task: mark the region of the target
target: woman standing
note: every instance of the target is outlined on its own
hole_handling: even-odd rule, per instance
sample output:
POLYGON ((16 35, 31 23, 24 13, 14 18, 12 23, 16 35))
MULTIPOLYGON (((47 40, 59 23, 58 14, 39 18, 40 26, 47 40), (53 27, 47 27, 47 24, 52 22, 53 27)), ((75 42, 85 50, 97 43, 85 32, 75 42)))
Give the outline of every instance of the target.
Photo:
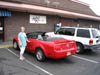
POLYGON ((24 57, 23 57, 27 43, 27 42, 31 42, 28 40, 27 41, 27 37, 25 31, 25 29, 22 25, 21 30, 21 31, 18 35, 18 39, 20 51, 20 58, 18 59, 23 60, 24 60, 24 57))

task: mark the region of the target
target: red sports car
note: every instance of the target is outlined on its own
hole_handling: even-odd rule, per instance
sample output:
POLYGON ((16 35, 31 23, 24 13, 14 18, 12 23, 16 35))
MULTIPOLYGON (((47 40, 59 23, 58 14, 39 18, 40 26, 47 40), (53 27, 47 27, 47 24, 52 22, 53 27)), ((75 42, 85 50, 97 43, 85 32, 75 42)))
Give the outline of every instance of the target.
MULTIPOLYGON (((27 42, 26 50, 31 52, 35 54, 36 55, 36 59, 39 61, 42 61, 46 59, 47 58, 54 58, 55 59, 64 58, 72 55, 75 54, 77 49, 75 41, 71 40, 66 40, 62 38, 58 37, 60 38, 56 37, 46 37, 44 32, 29 32, 31 33, 27 33, 27 37, 30 42, 29 43, 27 42)), ((18 46, 18 37, 17 36, 13 38, 13 47, 16 49, 20 48, 18 46)))

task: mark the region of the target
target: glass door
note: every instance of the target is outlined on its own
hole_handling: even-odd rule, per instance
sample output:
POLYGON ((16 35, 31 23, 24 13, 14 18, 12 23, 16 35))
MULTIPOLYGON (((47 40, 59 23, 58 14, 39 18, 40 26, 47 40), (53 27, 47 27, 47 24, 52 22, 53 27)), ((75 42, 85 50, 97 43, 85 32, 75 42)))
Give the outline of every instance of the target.
POLYGON ((0 41, 4 41, 4 18, 2 17, 0 17, 0 41))

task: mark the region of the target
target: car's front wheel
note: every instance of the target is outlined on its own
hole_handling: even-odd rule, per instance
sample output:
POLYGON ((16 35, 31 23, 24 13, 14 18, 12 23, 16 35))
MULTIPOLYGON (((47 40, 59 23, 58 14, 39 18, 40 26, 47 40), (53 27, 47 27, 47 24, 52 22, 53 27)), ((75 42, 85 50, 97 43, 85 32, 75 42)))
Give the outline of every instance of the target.
POLYGON ((15 41, 13 41, 13 47, 14 49, 18 49, 19 48, 17 42, 15 41))
POLYGON ((76 43, 77 45, 77 49, 76 53, 79 54, 84 52, 84 49, 82 44, 78 43, 76 43))
POLYGON ((35 52, 36 58, 39 62, 40 61, 44 61, 46 58, 44 53, 41 48, 37 48, 39 49, 36 49, 36 54, 35 52))

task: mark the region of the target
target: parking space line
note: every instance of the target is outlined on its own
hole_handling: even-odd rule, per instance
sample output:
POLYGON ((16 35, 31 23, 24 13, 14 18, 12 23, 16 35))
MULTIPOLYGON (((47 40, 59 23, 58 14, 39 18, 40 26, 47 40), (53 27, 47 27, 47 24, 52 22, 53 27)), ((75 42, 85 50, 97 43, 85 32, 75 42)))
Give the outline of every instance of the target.
MULTIPOLYGON (((25 59, 25 61, 29 64, 42 71, 49 75, 53 75, 53 74, 40 67, 34 64, 28 60, 25 59)), ((11 53, 16 56, 19 57, 18 55, 9 49, 8 48, 4 48, 6 49, 11 53)))
POLYGON ((78 56, 74 55, 72 55, 73 57, 83 60, 91 62, 96 64, 99 63, 99 62, 89 59, 78 56))

